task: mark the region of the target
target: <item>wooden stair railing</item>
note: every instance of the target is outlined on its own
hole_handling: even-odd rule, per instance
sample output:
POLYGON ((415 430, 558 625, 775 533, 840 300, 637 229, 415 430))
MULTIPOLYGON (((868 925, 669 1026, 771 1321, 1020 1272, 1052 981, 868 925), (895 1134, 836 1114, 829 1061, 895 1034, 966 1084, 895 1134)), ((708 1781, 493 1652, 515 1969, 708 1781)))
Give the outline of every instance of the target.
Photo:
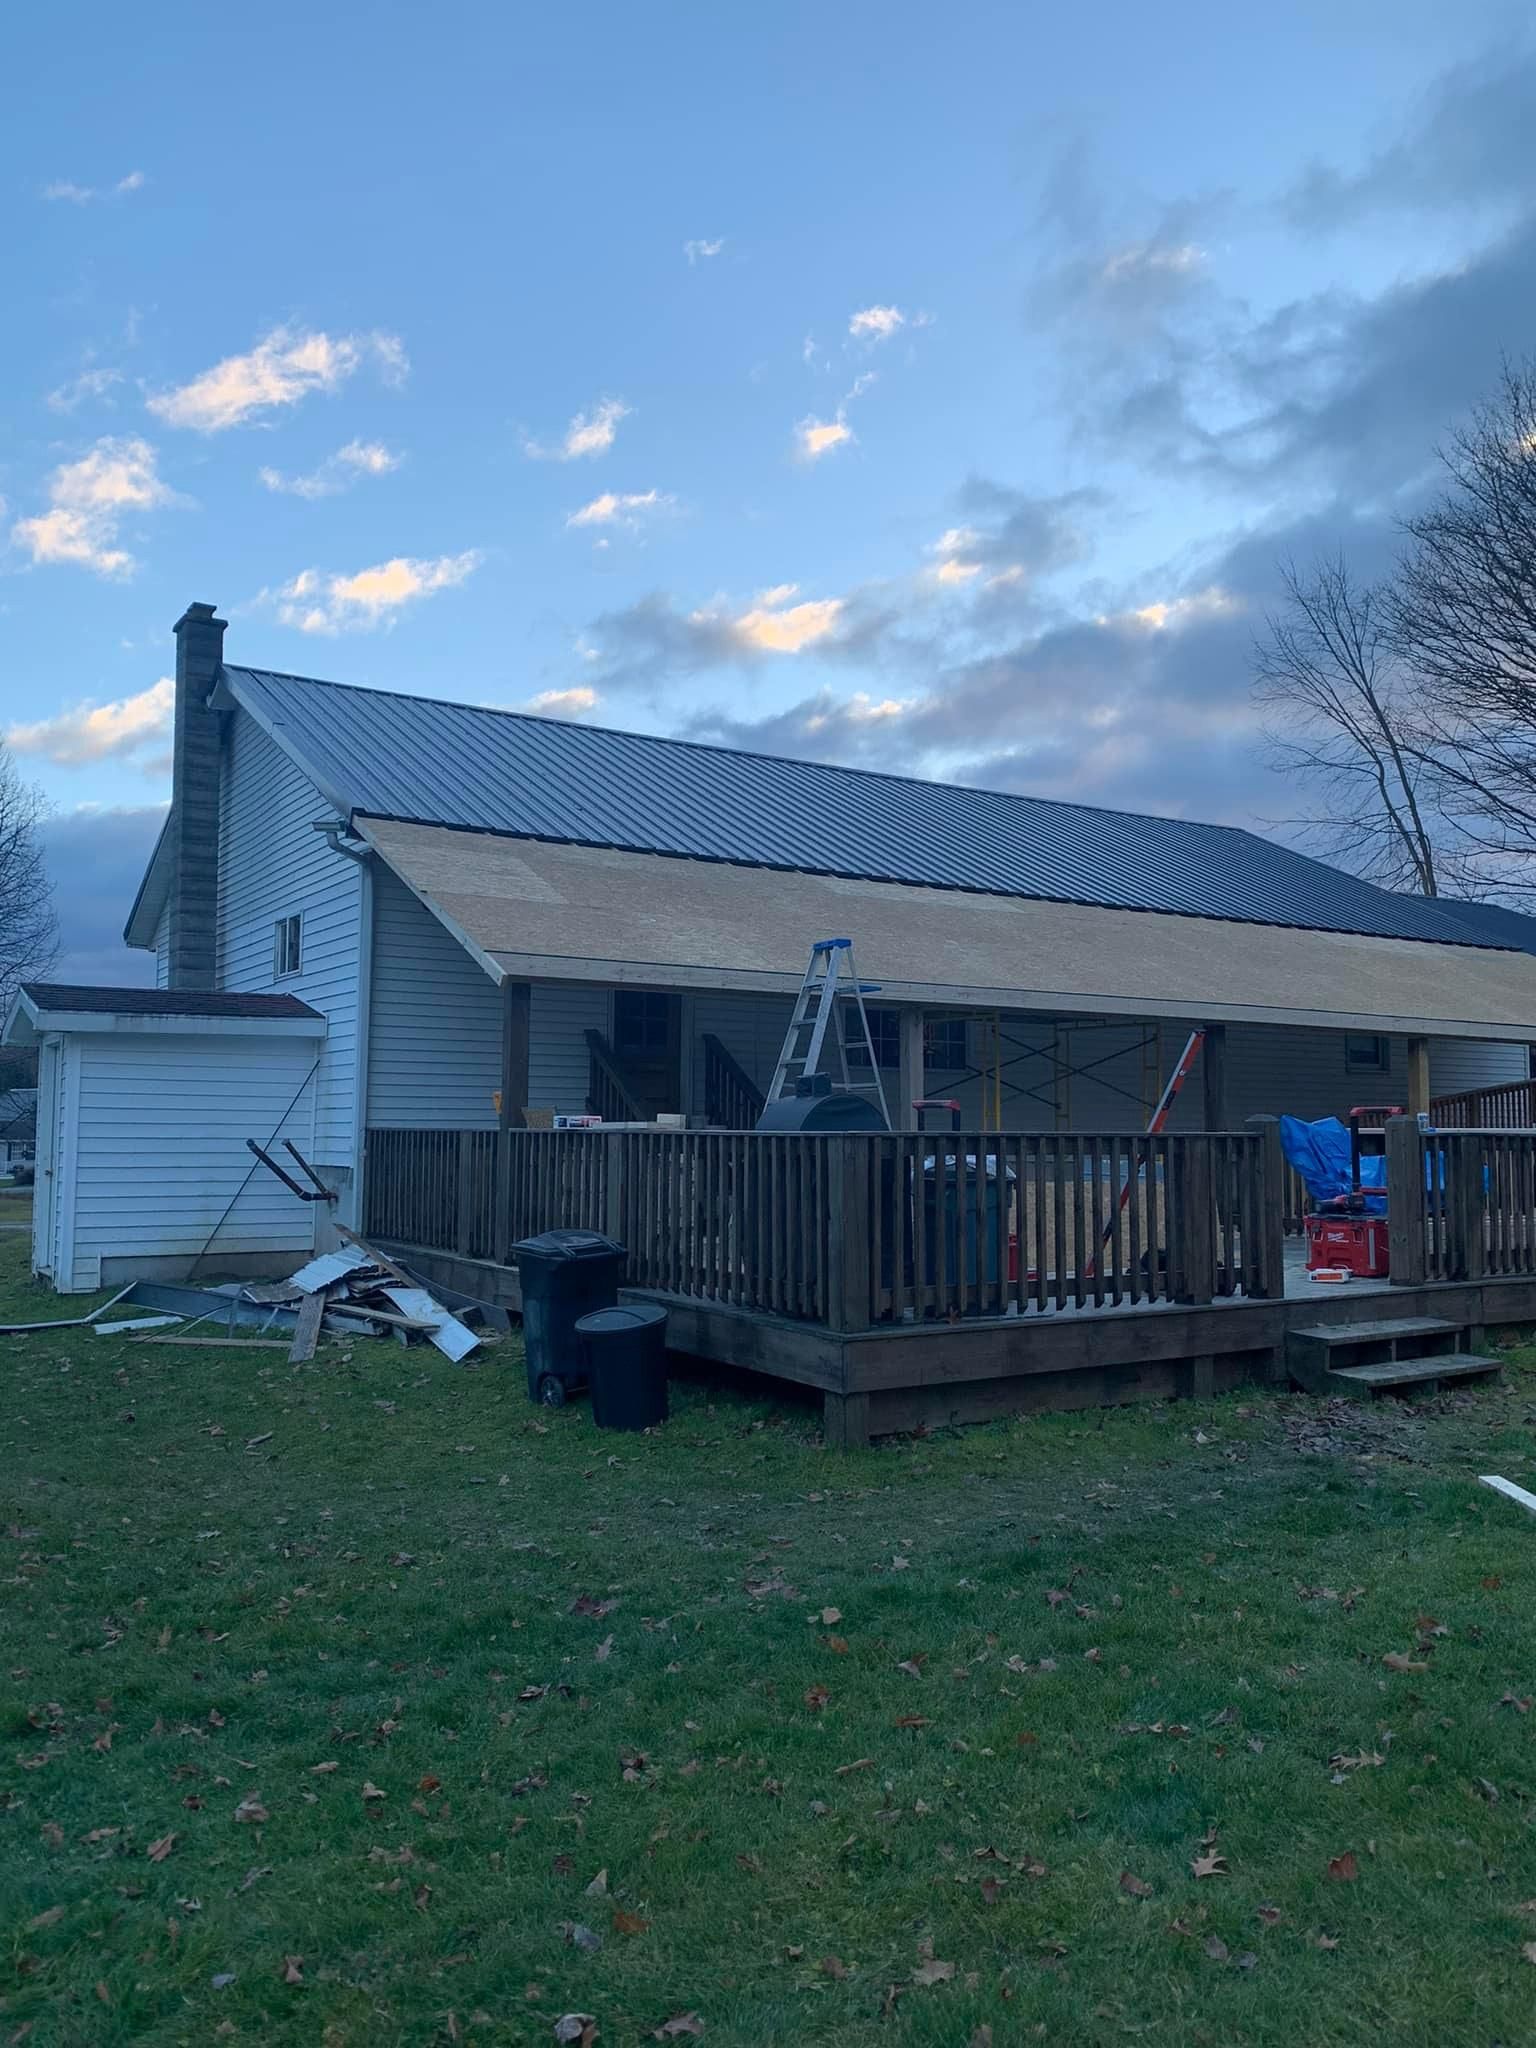
POLYGON ((590 1054, 587 1099, 588 1112, 600 1117, 606 1122, 648 1122, 645 1111, 633 1091, 629 1079, 605 1036, 601 1032, 589 1028, 584 1032, 590 1054))
POLYGON ((704 1106, 706 1122, 711 1126, 732 1130, 754 1129, 764 1106, 765 1097, 726 1046, 713 1034, 707 1032, 701 1035, 704 1052, 704 1106))

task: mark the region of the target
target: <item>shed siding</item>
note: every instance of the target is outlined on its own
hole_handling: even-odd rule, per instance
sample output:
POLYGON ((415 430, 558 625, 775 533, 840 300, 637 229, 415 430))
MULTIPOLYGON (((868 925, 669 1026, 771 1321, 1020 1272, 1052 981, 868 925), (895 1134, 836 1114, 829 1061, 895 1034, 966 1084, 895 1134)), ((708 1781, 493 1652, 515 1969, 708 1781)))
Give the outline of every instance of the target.
POLYGON ((391 870, 378 863, 374 876, 373 958, 366 1119, 371 1128, 491 1129, 497 1122, 492 1096, 500 1081, 501 1007, 496 984, 391 870))
POLYGON ((289 1138, 309 1157, 314 1151, 316 1041, 237 1035, 205 1038, 105 1034, 71 1037, 66 1053, 78 1063, 78 1090, 60 1092, 70 1173, 60 1193, 68 1206, 55 1237, 65 1251, 55 1278, 62 1291, 96 1288, 103 1258, 160 1258, 209 1252, 215 1265, 219 1254, 306 1253, 313 1244, 314 1212, 253 1161, 244 1141, 254 1135, 266 1146, 289 1138))
POLYGON ((1431 1041, 1430 1056, 1430 1082, 1432 1095, 1441 1095, 1524 1080, 1530 1077, 1530 1048, 1520 1044, 1459 1040, 1431 1041))
POLYGON ((335 812, 322 796, 243 710, 232 712, 225 737, 220 822, 218 949, 218 985, 226 990, 291 992, 325 1015, 328 1025, 318 1082, 313 1139, 317 1164, 353 1166, 363 876, 356 862, 333 851, 312 826, 335 812), (279 978, 274 975, 274 927, 277 919, 295 914, 302 918, 301 972, 279 978))
POLYGON ((156 927, 154 941, 155 963, 155 987, 162 989, 169 987, 169 909, 163 909, 156 927))

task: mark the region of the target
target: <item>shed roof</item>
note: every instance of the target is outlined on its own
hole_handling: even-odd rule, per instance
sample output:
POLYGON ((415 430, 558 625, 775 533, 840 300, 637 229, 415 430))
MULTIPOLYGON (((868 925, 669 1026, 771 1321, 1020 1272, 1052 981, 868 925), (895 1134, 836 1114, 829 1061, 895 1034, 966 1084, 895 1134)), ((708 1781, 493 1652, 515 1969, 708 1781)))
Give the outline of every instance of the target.
POLYGON ((44 1033, 73 1031, 190 1034, 263 1032, 287 1036, 318 1037, 326 1034, 325 1016, 291 994, 267 995, 228 991, 188 991, 32 982, 21 985, 5 1026, 3 1043, 32 1044, 44 1033))
POLYGON ((1240 828, 1135 814, 586 726, 523 714, 228 665, 221 674, 228 689, 341 812, 522 838, 996 895, 1464 945, 1501 944, 1441 915, 1432 904, 1388 892, 1240 828))
POLYGON ((1536 1015, 1536 960, 1525 954, 1312 930, 1277 933, 1249 922, 1212 920, 817 875, 772 875, 747 867, 511 839, 404 822, 364 819, 358 829, 400 878, 495 978, 592 981, 664 988, 791 992, 801 984, 809 938, 824 931, 855 933, 860 974, 877 980, 886 999, 949 1008, 1243 1021, 1491 1039, 1529 1040, 1536 1015))

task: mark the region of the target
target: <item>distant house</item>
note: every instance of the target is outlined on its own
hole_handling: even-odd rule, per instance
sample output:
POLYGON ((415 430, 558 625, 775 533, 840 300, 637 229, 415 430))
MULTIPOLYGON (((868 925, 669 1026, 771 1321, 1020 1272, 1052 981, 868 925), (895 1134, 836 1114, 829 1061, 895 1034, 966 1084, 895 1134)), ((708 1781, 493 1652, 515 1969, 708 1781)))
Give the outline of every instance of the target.
MULTIPOLYGON (((1243 831, 776 758, 276 673, 225 661, 223 622, 197 604, 178 622, 173 805, 125 930, 129 945, 154 950, 162 989, 291 996, 322 1021, 307 1114, 314 1160, 357 1217, 370 1130, 491 1128, 546 1111, 647 1119, 662 1111, 736 1128, 755 1119, 813 940, 850 935, 873 997, 876 1052, 898 1122, 924 1094, 960 1099, 970 1127, 1115 1131, 1140 1127, 1191 1024, 1210 1026, 1206 1055, 1177 1110, 1183 1127, 1233 1128, 1254 1112, 1337 1113, 1362 1100, 1422 1107, 1434 1093, 1525 1076, 1536 1027, 1536 958, 1512 942, 1243 831)), ((155 1086, 174 1100, 186 1034, 162 1036, 155 1086)))
POLYGON ((0 1090, 0 1173, 9 1172, 15 1165, 32 1161, 35 1154, 37 1111, 37 1090, 33 1088, 0 1090))

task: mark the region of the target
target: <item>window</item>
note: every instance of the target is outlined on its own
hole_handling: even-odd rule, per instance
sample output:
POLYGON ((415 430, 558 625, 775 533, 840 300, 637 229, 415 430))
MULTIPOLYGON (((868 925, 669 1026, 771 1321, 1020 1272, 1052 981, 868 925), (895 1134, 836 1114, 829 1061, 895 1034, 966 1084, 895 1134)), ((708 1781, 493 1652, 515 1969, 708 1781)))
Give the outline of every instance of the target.
POLYGON ((274 951, 273 976, 275 980, 299 973, 301 969, 302 950, 301 935, 302 920, 299 913, 276 920, 274 928, 274 951))
MULTIPOLYGON (((900 1030, 899 1013, 893 1009, 869 1006, 866 1011, 877 1066, 883 1070, 897 1070, 900 1063, 900 1030)), ((861 1035, 857 1010, 852 1003, 842 1005, 844 1042, 851 1069, 868 1068, 868 1054, 861 1035)))
POLYGON ((1362 1034, 1345 1034, 1345 1065, 1347 1073, 1387 1073, 1390 1065, 1390 1051, 1388 1038, 1382 1036, 1362 1034))
POLYGON ((957 1072, 968 1068, 967 1024, 963 1018, 930 1021, 925 1024, 925 1064, 931 1070, 938 1072, 957 1072))
POLYGON ((671 1044, 672 998, 664 993, 636 990, 617 991, 614 998, 614 1034, 616 1051, 623 1056, 654 1056, 666 1054, 671 1044))

